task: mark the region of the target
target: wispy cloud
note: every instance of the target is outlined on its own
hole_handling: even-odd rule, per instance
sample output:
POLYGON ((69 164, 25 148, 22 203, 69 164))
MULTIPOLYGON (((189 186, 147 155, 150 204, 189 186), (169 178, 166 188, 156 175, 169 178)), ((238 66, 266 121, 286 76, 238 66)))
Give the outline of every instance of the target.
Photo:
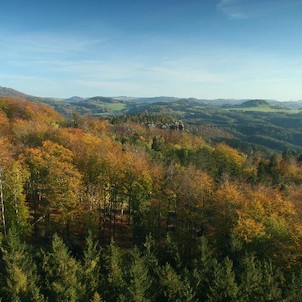
POLYGON ((299 8, 300 0, 286 0, 288 1, 280 0, 220 0, 215 7, 230 19, 234 19, 241 20, 250 18, 261 17, 265 17, 274 14, 278 12, 282 12, 286 10, 292 10, 299 8))
POLYGON ((217 5, 217 9, 224 13, 226 15, 231 19, 244 19, 248 18, 248 14, 247 13, 244 9, 244 4, 242 0, 220 0, 218 4, 217 5))
MULTIPOLYGON (((68 97, 73 94, 82 96, 105 95, 111 96, 116 95, 144 96, 167 95, 185 97, 190 96, 210 98, 225 97, 247 97, 286 98, 288 94, 293 98, 299 98, 302 94, 302 89, 299 85, 302 78, 302 61, 299 51, 293 58, 281 52, 276 52, 274 48, 267 49, 260 43, 252 47, 251 43, 245 48, 241 44, 229 46, 219 44, 204 46, 192 47, 190 43, 168 41, 161 37, 150 41, 150 37, 142 37, 138 43, 129 43, 129 39, 120 41, 118 35, 104 36, 100 35, 92 36, 67 34, 61 33, 0 35, 0 85, 15 88, 30 94, 41 96, 68 97), (161 46, 161 51, 156 54, 157 45, 161 46), (166 50, 162 45, 167 45, 166 50)), ((255 15, 263 6, 264 1, 230 0, 221 0, 216 7, 230 19, 245 19, 255 15)), ((275 0, 278 6, 280 12, 281 1, 275 0)), ((269 5, 264 7, 269 10, 269 5)), ((266 1, 271 4, 271 0, 266 1)))
POLYGON ((131 95, 147 94, 154 95, 156 90, 168 94, 174 94, 175 90, 186 85, 197 85, 215 83, 223 81, 220 75, 211 71, 200 63, 189 59, 187 55, 182 58, 169 59, 136 52, 131 48, 118 47, 108 52, 108 44, 112 43, 109 39, 92 39, 85 37, 74 37, 70 35, 34 34, 12 35, 0 35, 0 64, 3 68, 0 74, 0 80, 2 84, 17 88, 28 93, 40 95, 67 96, 71 93, 86 96, 97 94, 108 95, 126 94, 131 95), (34 87, 28 92, 28 86, 34 87))
POLYGON ((84 37, 80 37, 68 35, 61 35, 44 33, 44 34, 21 34, 12 33, 14 34, 0 32, 1 36, 0 39, 1 53, 4 54, 9 50, 8 57, 9 53, 14 59, 28 55, 29 58, 34 57, 38 59, 42 57, 48 57, 48 58, 60 56, 70 56, 70 55, 87 53, 91 50, 101 45, 106 42, 106 39, 93 39, 84 37))

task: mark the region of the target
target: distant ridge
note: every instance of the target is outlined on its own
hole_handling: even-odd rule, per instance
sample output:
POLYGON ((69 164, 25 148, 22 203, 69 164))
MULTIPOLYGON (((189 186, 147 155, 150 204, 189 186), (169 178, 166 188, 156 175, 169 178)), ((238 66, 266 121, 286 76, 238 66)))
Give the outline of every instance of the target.
MULTIPOLYGON (((178 100, 181 98, 163 96, 158 96, 160 97, 144 97, 128 98, 124 98, 124 100, 129 101, 129 100, 134 103, 143 103, 147 104, 158 103, 170 103, 178 100)), ((120 98, 118 99, 123 100, 123 98, 120 98)))
POLYGON ((64 99, 64 101, 69 102, 75 103, 80 102, 85 100, 87 98, 83 98, 78 96, 74 96, 66 99, 64 99))
POLYGON ((125 101, 121 100, 110 97, 94 96, 96 97, 92 97, 85 100, 90 101, 106 103, 116 103, 123 102, 125 101))
POLYGON ((67 98, 39 97, 27 94, 11 88, 0 86, 0 97, 6 97, 21 98, 29 101, 47 104, 62 112, 66 110, 61 110, 60 107, 69 106, 86 105, 87 102, 94 103, 107 104, 122 103, 132 105, 142 105, 161 104, 174 104, 178 103, 182 104, 186 103, 192 105, 203 105, 216 108, 253 108, 257 107, 268 108, 272 107, 277 108, 291 108, 298 109, 302 108, 302 100, 298 101, 278 101, 274 100, 252 99, 253 100, 245 99, 199 99, 190 97, 186 98, 164 96, 146 97, 133 97, 129 96, 107 97, 100 96, 84 97, 74 96, 67 98))
POLYGON ((13 97, 18 98, 29 99, 34 98, 34 97, 18 91, 11 88, 4 87, 0 86, 0 97, 13 97))
POLYGON ((60 100, 57 98, 40 97, 29 95, 11 88, 4 87, 0 86, 0 97, 6 97, 19 98, 30 101, 35 102, 48 103, 46 102, 51 101, 60 100))
POLYGON ((254 99, 256 100, 251 100, 241 103, 243 104, 238 105, 238 107, 243 108, 260 107, 271 107, 271 106, 267 101, 258 99, 254 99))

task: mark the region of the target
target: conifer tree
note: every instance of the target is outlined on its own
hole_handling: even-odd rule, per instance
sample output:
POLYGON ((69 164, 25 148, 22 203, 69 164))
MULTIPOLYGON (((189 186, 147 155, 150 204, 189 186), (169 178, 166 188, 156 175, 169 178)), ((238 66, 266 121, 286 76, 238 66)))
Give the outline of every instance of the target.
POLYGON ((106 289, 106 301, 126 301, 126 285, 123 271, 122 258, 121 253, 118 247, 112 242, 108 248, 108 254, 106 257, 106 263, 107 273, 106 288, 102 289, 105 291, 106 289))
POLYGON ((293 302, 299 302, 301 301, 302 293, 302 288, 301 283, 302 285, 302 270, 301 270, 295 274, 292 275, 289 282, 286 290, 285 291, 286 301, 293 302))
POLYGON ((277 154, 273 154, 270 159, 268 166, 268 170, 272 178, 272 184, 275 185, 280 183, 281 179, 280 168, 278 159, 276 155, 277 154))
POLYGON ((178 271, 180 270, 181 266, 181 257, 180 257, 176 243, 172 240, 170 235, 168 234, 165 241, 162 254, 162 259, 164 262, 170 263, 172 267, 178 271))
POLYGON ((277 268, 273 265, 271 261, 264 261, 263 265, 262 266, 263 276, 262 280, 263 294, 262 299, 265 301, 280 301, 282 297, 282 288, 285 282, 285 279, 283 273, 277 268))
POLYGON ((5 179, 3 187, 3 194, 5 206, 5 210, 7 227, 9 230, 12 226, 17 229, 19 233, 24 235, 29 233, 30 229, 29 224, 29 219, 30 217, 28 205, 25 203, 25 199, 24 186, 25 182, 29 176, 29 172, 23 168, 19 162, 15 161, 11 166, 5 173, 5 179))
POLYGON ((82 297, 86 290, 80 280, 81 268, 80 264, 73 258, 61 238, 56 235, 53 236, 52 247, 51 252, 44 254, 43 264, 43 268, 45 275, 46 280, 45 280, 48 297, 53 301, 61 301, 72 302, 81 300, 82 297))
POLYGON ((182 279, 180 275, 172 268, 170 264, 166 263, 164 266, 159 269, 158 274, 159 282, 160 286, 159 291, 160 289, 160 296, 159 300, 162 301, 175 302, 192 301, 196 301, 195 295, 187 279, 182 279))
POLYGON ((128 287, 129 291, 129 297, 131 301, 138 302, 145 302, 150 301, 148 298, 148 291, 152 283, 147 266, 145 262, 145 257, 142 256, 137 247, 133 249, 132 256, 132 263, 130 267, 129 276, 130 279, 128 287))
POLYGON ((24 302, 29 301, 39 302, 44 301, 44 298, 40 291, 39 284, 39 280, 36 266, 26 245, 20 241, 18 234, 14 228, 11 228, 9 232, 5 243, 2 250, 5 269, 4 278, 6 279, 3 290, 4 297, 6 297, 7 301, 20 301, 24 302))
POLYGON ((242 269, 240 275, 239 274, 240 280, 240 284, 238 296, 238 301, 258 301, 262 296, 262 281, 263 279, 260 261, 256 259, 254 255, 245 255, 241 262, 242 269))
POLYGON ((86 289, 86 298, 87 300, 91 298, 96 299, 95 297, 98 296, 101 298, 98 292, 100 285, 100 249, 98 245, 95 241, 91 232, 89 230, 88 236, 86 239, 86 249, 84 250, 83 269, 82 275, 83 279, 86 289))
POLYGON ((219 301, 232 301, 237 302, 237 296, 238 288, 235 277, 235 274, 233 270, 233 262, 227 257, 222 263, 218 263, 214 266, 213 273, 213 278, 210 282, 208 297, 208 301, 218 302, 219 301))
POLYGON ((192 270, 191 283, 193 287, 196 291, 197 296, 201 301, 206 300, 208 291, 213 278, 214 269, 218 264, 217 260, 214 257, 207 240, 205 237, 201 237, 199 243, 196 259, 193 260, 193 266, 192 270))
POLYGON ((100 295, 96 292, 95 292, 91 300, 89 301, 92 302, 102 302, 103 301, 100 295))
POLYGON ((158 289, 160 286, 158 279, 159 260, 157 255, 158 253, 157 244, 156 242, 152 237, 150 233, 146 238, 146 241, 144 245, 145 249, 144 254, 144 262, 147 268, 150 275, 151 281, 150 290, 149 288, 150 297, 152 301, 156 301, 156 300, 158 293, 158 289))

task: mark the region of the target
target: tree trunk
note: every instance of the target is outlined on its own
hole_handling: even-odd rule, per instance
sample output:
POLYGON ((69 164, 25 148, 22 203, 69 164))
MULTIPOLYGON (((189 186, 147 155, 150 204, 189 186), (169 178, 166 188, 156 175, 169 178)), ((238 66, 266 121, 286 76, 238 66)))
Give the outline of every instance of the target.
POLYGON ((6 236, 6 231, 7 233, 6 227, 5 210, 4 200, 3 191, 3 181, 2 176, 3 178, 2 168, 0 168, 0 195, 1 211, 2 218, 3 230, 4 236, 6 236))
POLYGON ((113 219, 113 240, 115 240, 116 234, 116 215, 117 205, 116 207, 117 203, 117 196, 116 189, 114 189, 113 198, 113 212, 114 210, 113 219))

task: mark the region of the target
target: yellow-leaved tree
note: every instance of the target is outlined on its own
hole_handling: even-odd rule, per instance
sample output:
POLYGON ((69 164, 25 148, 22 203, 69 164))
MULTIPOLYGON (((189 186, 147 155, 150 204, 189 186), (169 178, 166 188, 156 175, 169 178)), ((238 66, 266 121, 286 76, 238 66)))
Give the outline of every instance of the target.
MULTIPOLYGON (((80 173, 73 164, 73 153, 68 149, 56 143, 49 141, 45 141, 41 147, 28 149, 26 153, 26 161, 30 169, 32 186, 34 191, 34 201, 36 204, 36 210, 40 210, 40 215, 45 216, 47 229, 49 226, 50 218, 66 225, 68 232, 70 223, 77 209, 81 188, 81 181, 82 177, 80 173)), ((35 219, 39 219, 37 215, 35 219)))

